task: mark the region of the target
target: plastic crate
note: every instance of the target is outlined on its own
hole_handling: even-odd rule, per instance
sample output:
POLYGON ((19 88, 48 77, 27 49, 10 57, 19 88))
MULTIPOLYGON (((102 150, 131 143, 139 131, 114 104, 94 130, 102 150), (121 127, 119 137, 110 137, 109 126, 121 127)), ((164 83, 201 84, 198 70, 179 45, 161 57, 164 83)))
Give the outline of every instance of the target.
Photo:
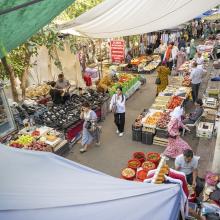
POLYGON ((142 140, 142 127, 136 128, 138 127, 134 127, 132 124, 132 140, 135 141, 141 142, 142 140))
POLYGON ((144 144, 151 145, 153 144, 153 140, 154 134, 151 132, 142 131, 142 141, 140 141, 144 144))
POLYGON ((197 137, 208 138, 212 138, 214 127, 214 123, 204 122, 200 122, 197 127, 196 130, 196 135, 197 137))

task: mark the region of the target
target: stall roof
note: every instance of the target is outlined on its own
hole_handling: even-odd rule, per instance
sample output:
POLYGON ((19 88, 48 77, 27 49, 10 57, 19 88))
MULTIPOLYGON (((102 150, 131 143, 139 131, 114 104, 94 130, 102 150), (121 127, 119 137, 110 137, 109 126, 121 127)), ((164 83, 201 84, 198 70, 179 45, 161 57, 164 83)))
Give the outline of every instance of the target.
POLYGON ((134 0, 107 0, 80 16, 74 20, 58 26, 60 30, 66 30, 66 32, 70 31, 73 29, 84 35, 95 38, 108 38, 141 34, 156 31, 167 29, 180 25, 194 18, 204 12, 220 4, 220 0, 213 0, 209 1, 205 0, 134 0))
POLYGON ((56 16, 72 3, 75 1, 73 0, 55 0, 57 1, 51 0, 1 0, 0 3, 0 59, 13 49, 26 41, 30 37, 34 34, 41 28, 46 25, 56 16))
POLYGON ((90 219, 103 220, 121 219, 138 220, 143 220, 147 219, 156 220, 160 219, 167 220, 176 220, 180 209, 181 192, 180 185, 168 184, 158 185, 128 181, 113 177, 50 153, 18 149, 13 148, 0 145, 0 177, 1 181, 0 188, 0 219, 9 220, 22 220, 26 219, 37 220, 46 220, 50 219, 57 220, 71 220, 76 219, 85 220, 90 219))

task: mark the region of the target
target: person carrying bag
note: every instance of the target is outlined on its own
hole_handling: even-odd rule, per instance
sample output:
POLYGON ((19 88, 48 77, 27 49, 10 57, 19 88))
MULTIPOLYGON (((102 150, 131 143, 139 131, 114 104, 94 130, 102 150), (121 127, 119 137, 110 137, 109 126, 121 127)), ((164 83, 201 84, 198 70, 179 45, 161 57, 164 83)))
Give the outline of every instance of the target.
POLYGON ((122 87, 118 87, 117 89, 117 93, 113 95, 110 104, 110 111, 114 113, 114 123, 116 124, 117 128, 116 133, 119 134, 119 137, 122 137, 124 133, 125 117, 125 103, 126 99, 122 92, 122 87))

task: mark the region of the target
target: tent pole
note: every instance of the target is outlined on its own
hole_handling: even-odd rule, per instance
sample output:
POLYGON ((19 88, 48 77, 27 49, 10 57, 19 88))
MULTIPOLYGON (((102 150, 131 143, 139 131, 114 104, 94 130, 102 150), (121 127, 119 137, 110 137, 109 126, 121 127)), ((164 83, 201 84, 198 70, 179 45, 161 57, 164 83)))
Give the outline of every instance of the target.
POLYGON ((102 55, 101 42, 102 40, 100 38, 99 42, 100 52, 101 63, 101 67, 100 69, 101 75, 99 72, 99 80, 102 76, 102 55))

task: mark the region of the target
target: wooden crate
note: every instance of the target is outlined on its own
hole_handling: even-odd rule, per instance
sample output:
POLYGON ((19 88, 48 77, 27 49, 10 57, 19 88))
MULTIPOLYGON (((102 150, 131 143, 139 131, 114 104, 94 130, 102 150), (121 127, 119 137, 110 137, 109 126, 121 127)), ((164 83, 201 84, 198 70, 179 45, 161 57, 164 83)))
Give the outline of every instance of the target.
POLYGON ((162 147, 167 147, 168 141, 168 139, 166 138, 162 138, 155 136, 153 140, 153 144, 155 145, 164 146, 162 147))

